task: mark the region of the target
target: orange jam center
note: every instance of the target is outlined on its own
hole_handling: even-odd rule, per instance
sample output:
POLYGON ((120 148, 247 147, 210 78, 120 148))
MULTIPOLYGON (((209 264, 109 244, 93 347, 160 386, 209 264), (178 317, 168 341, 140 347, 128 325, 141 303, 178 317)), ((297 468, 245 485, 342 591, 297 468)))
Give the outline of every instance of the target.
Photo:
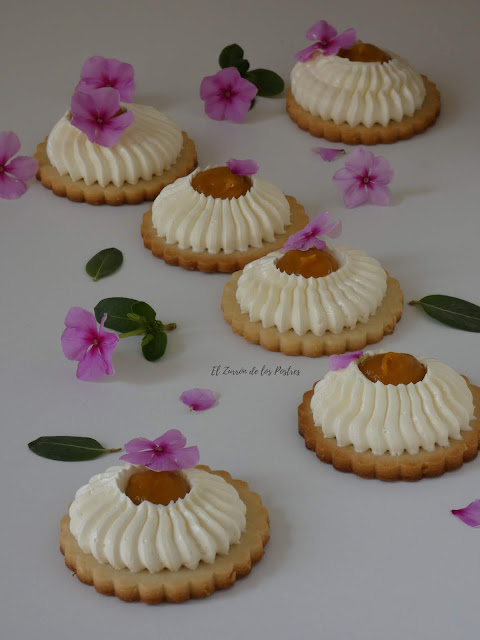
POLYGON ((216 167, 199 172, 192 180, 192 187, 198 192, 207 196, 211 196, 222 199, 228 199, 237 198, 246 194, 251 188, 252 182, 249 176, 243 176, 235 174, 226 166, 216 167))
POLYGON ((312 277, 316 278, 326 276, 340 268, 334 257, 326 251, 313 248, 303 251, 295 249, 286 252, 276 263, 277 268, 281 271, 290 274, 300 275, 306 278, 312 277))
POLYGON ((348 49, 340 49, 336 56, 349 59, 349 60, 355 62, 377 62, 384 63, 390 61, 392 58, 385 52, 374 45, 368 43, 358 42, 348 49))
POLYGON ((412 355, 401 353, 388 352, 384 354, 378 354, 368 357, 359 364, 359 369, 367 378, 373 382, 379 381, 385 384, 397 385, 402 384, 416 383, 422 380, 426 376, 427 368, 412 355))
POLYGON ((185 496, 190 491, 190 486, 183 476, 177 471, 163 471, 159 472, 149 470, 135 474, 130 477, 125 493, 131 499, 134 504, 138 505, 144 501, 148 501, 154 504, 168 505, 171 501, 175 501, 185 496))

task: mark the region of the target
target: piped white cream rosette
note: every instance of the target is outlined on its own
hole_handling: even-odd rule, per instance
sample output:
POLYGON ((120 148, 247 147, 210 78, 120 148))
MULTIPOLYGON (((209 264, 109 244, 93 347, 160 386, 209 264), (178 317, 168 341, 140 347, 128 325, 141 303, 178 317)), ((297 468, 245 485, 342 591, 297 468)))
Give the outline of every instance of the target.
POLYGON ((339 447, 353 445, 355 452, 360 453, 371 450, 374 455, 381 455, 388 452, 395 457, 405 452, 416 455, 421 449, 432 452, 436 445, 445 447, 449 445, 449 439, 462 440, 461 431, 471 431, 470 422, 474 416, 474 408, 472 394, 465 380, 449 366, 433 358, 421 357, 417 359, 427 368, 425 376, 420 382, 395 385, 371 381, 359 370, 359 360, 350 363, 346 368, 330 372, 315 385, 311 403, 311 408, 315 425, 320 427, 325 438, 335 438, 339 447))

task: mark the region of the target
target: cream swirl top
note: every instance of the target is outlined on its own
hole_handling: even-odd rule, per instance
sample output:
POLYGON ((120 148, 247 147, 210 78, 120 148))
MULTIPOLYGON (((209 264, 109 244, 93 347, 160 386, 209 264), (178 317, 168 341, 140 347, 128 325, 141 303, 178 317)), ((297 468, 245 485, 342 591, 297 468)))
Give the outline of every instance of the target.
POLYGON ((311 330, 318 337, 328 331, 339 334, 345 327, 352 328, 359 322, 365 324, 381 303, 387 289, 387 275, 377 260, 369 257, 362 251, 342 246, 334 249, 327 243, 330 252, 336 260, 339 266, 338 270, 324 277, 314 278, 281 272, 276 266, 276 262, 284 253, 277 251, 269 254, 246 265, 238 281, 236 297, 243 313, 248 313, 251 322, 261 321, 264 328, 275 327, 282 332, 292 329, 300 336, 311 330))
POLYGON ((315 425, 320 426, 326 438, 336 437, 338 447, 353 445, 356 452, 372 451, 376 456, 388 452, 393 455, 400 455, 404 451, 415 455, 421 448, 431 452, 436 445, 448 446, 449 438, 461 439, 461 431, 471 430, 469 423, 475 414, 472 395, 464 379, 450 367, 433 358, 419 357, 419 361, 428 368, 425 377, 417 383, 394 385, 371 381, 358 369, 358 361, 341 370, 331 371, 315 386, 311 407, 315 425))
POLYGON ((294 66, 291 76, 291 89, 297 103, 313 115, 318 116, 325 120, 333 120, 336 124, 347 123, 352 127, 361 124, 370 127, 376 123, 386 126, 391 119, 398 122, 405 116, 411 116, 423 103, 426 91, 422 77, 404 60, 394 54, 389 62, 355 62, 335 55, 325 56, 320 52, 316 52, 308 62, 299 62, 294 66))
POLYGON ((155 175, 160 175, 174 164, 183 146, 183 137, 180 127, 171 119, 153 107, 131 103, 122 105, 134 114, 134 122, 124 130, 118 143, 111 147, 105 147, 89 141, 87 135, 71 124, 67 112, 52 129, 47 142, 47 154, 51 163, 62 176, 67 175, 74 181, 83 179, 88 186, 96 182, 104 188, 111 182, 118 187, 125 183, 136 184, 139 179, 150 180, 155 175))
POLYGON ((79 489, 69 511, 71 532, 83 552, 92 554, 99 563, 108 563, 116 569, 128 568, 132 573, 146 569, 153 574, 165 568, 176 572, 182 565, 194 570, 201 561, 212 564, 217 554, 227 554, 231 544, 237 543, 246 527, 246 508, 235 488, 219 476, 196 468, 181 471, 191 487, 185 497, 165 506, 145 501, 136 506, 125 493, 130 476, 145 468, 134 465, 125 464, 108 468, 104 473, 93 476, 88 484, 79 489))
POLYGON ((197 169, 188 176, 178 179, 172 184, 163 189, 152 205, 152 222, 159 236, 164 238, 168 244, 177 243, 180 249, 191 249, 195 252, 207 251, 213 254, 222 251, 227 254, 236 251, 245 251, 250 247, 262 247, 264 242, 272 242, 275 238, 275 234, 281 234, 290 223, 291 212, 287 199, 277 186, 252 175, 252 186, 246 194, 237 198, 223 199, 205 195, 196 191, 192 186, 192 179, 201 169, 197 169))

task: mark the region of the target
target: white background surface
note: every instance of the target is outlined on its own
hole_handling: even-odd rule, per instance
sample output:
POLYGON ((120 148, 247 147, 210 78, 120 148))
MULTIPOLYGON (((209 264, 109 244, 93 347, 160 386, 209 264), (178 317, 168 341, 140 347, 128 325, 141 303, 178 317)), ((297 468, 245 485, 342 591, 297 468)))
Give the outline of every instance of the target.
MULTIPOLYGON (((327 372, 327 359, 292 358, 268 352, 233 335, 218 306, 227 276, 192 273, 162 263, 143 248, 139 227, 146 205, 98 208, 58 198, 35 182, 19 201, 0 200, 2 303, 0 338, 2 348, 0 480, 0 634, 4 639, 170 638, 324 638, 329 640, 470 639, 479 637, 477 596, 480 578, 480 532, 461 524, 449 512, 480 496, 480 459, 437 479, 393 485, 342 474, 316 460, 297 433, 296 410, 304 391, 327 372), (271 516, 271 539, 264 558, 249 577, 205 600, 149 607, 102 596, 73 578, 58 550, 59 522, 79 485, 117 460, 116 455, 85 463, 58 463, 33 456, 25 445, 42 434, 91 435, 112 448, 140 435, 152 438, 175 426, 200 448, 202 462, 244 479, 261 494, 271 516), (65 359, 59 343, 65 314, 72 305, 92 309, 101 298, 119 295, 149 301, 164 322, 177 321, 165 358, 153 365, 142 359, 137 338, 122 341, 113 357, 117 375, 93 384, 75 380, 75 364, 65 359), (124 251, 125 261, 120 272, 95 284, 84 274, 84 264, 95 252, 113 245, 124 251), (240 377, 209 375, 214 365, 288 367, 300 369, 300 376, 240 377), (210 387, 220 395, 217 408, 193 416, 177 399, 182 391, 195 386, 210 387)), ((85 58, 97 54, 132 62, 136 73, 136 101, 156 106, 177 120, 196 142, 200 164, 221 163, 232 157, 257 159, 261 174, 304 203, 310 216, 327 209, 344 223, 343 241, 378 258, 403 285, 406 301, 439 292, 479 301, 478 274, 478 107, 478 2, 472 1, 371 0, 301 1, 248 0, 132 1, 0 0, 0 40, 2 44, 0 128, 20 134, 23 154, 31 154, 66 108, 85 58), (309 149, 323 143, 300 131, 284 114, 284 99, 261 99, 242 125, 208 120, 197 92, 203 76, 216 73, 218 52, 227 44, 240 42, 253 66, 271 67, 287 79, 297 50, 308 45, 304 32, 318 19, 327 19, 340 30, 354 26, 360 38, 400 53, 438 85, 444 99, 439 123, 420 137, 374 150, 389 159, 395 169, 392 206, 345 210, 331 177, 344 161, 326 164, 309 149)), ((405 307, 402 322, 380 348, 437 356, 480 384, 478 336, 443 327, 411 307, 405 307)))

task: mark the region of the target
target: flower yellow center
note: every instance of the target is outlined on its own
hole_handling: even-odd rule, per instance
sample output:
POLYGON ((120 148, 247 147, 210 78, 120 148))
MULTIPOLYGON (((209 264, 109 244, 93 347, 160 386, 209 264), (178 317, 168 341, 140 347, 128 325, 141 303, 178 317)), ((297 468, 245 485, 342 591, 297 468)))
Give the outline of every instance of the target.
POLYGON ((97 123, 102 124, 103 124, 104 121, 102 120, 104 119, 98 118, 97 119, 97 123))
POLYGON ((96 346, 99 344, 99 340, 95 338, 92 343, 95 347, 96 346))

